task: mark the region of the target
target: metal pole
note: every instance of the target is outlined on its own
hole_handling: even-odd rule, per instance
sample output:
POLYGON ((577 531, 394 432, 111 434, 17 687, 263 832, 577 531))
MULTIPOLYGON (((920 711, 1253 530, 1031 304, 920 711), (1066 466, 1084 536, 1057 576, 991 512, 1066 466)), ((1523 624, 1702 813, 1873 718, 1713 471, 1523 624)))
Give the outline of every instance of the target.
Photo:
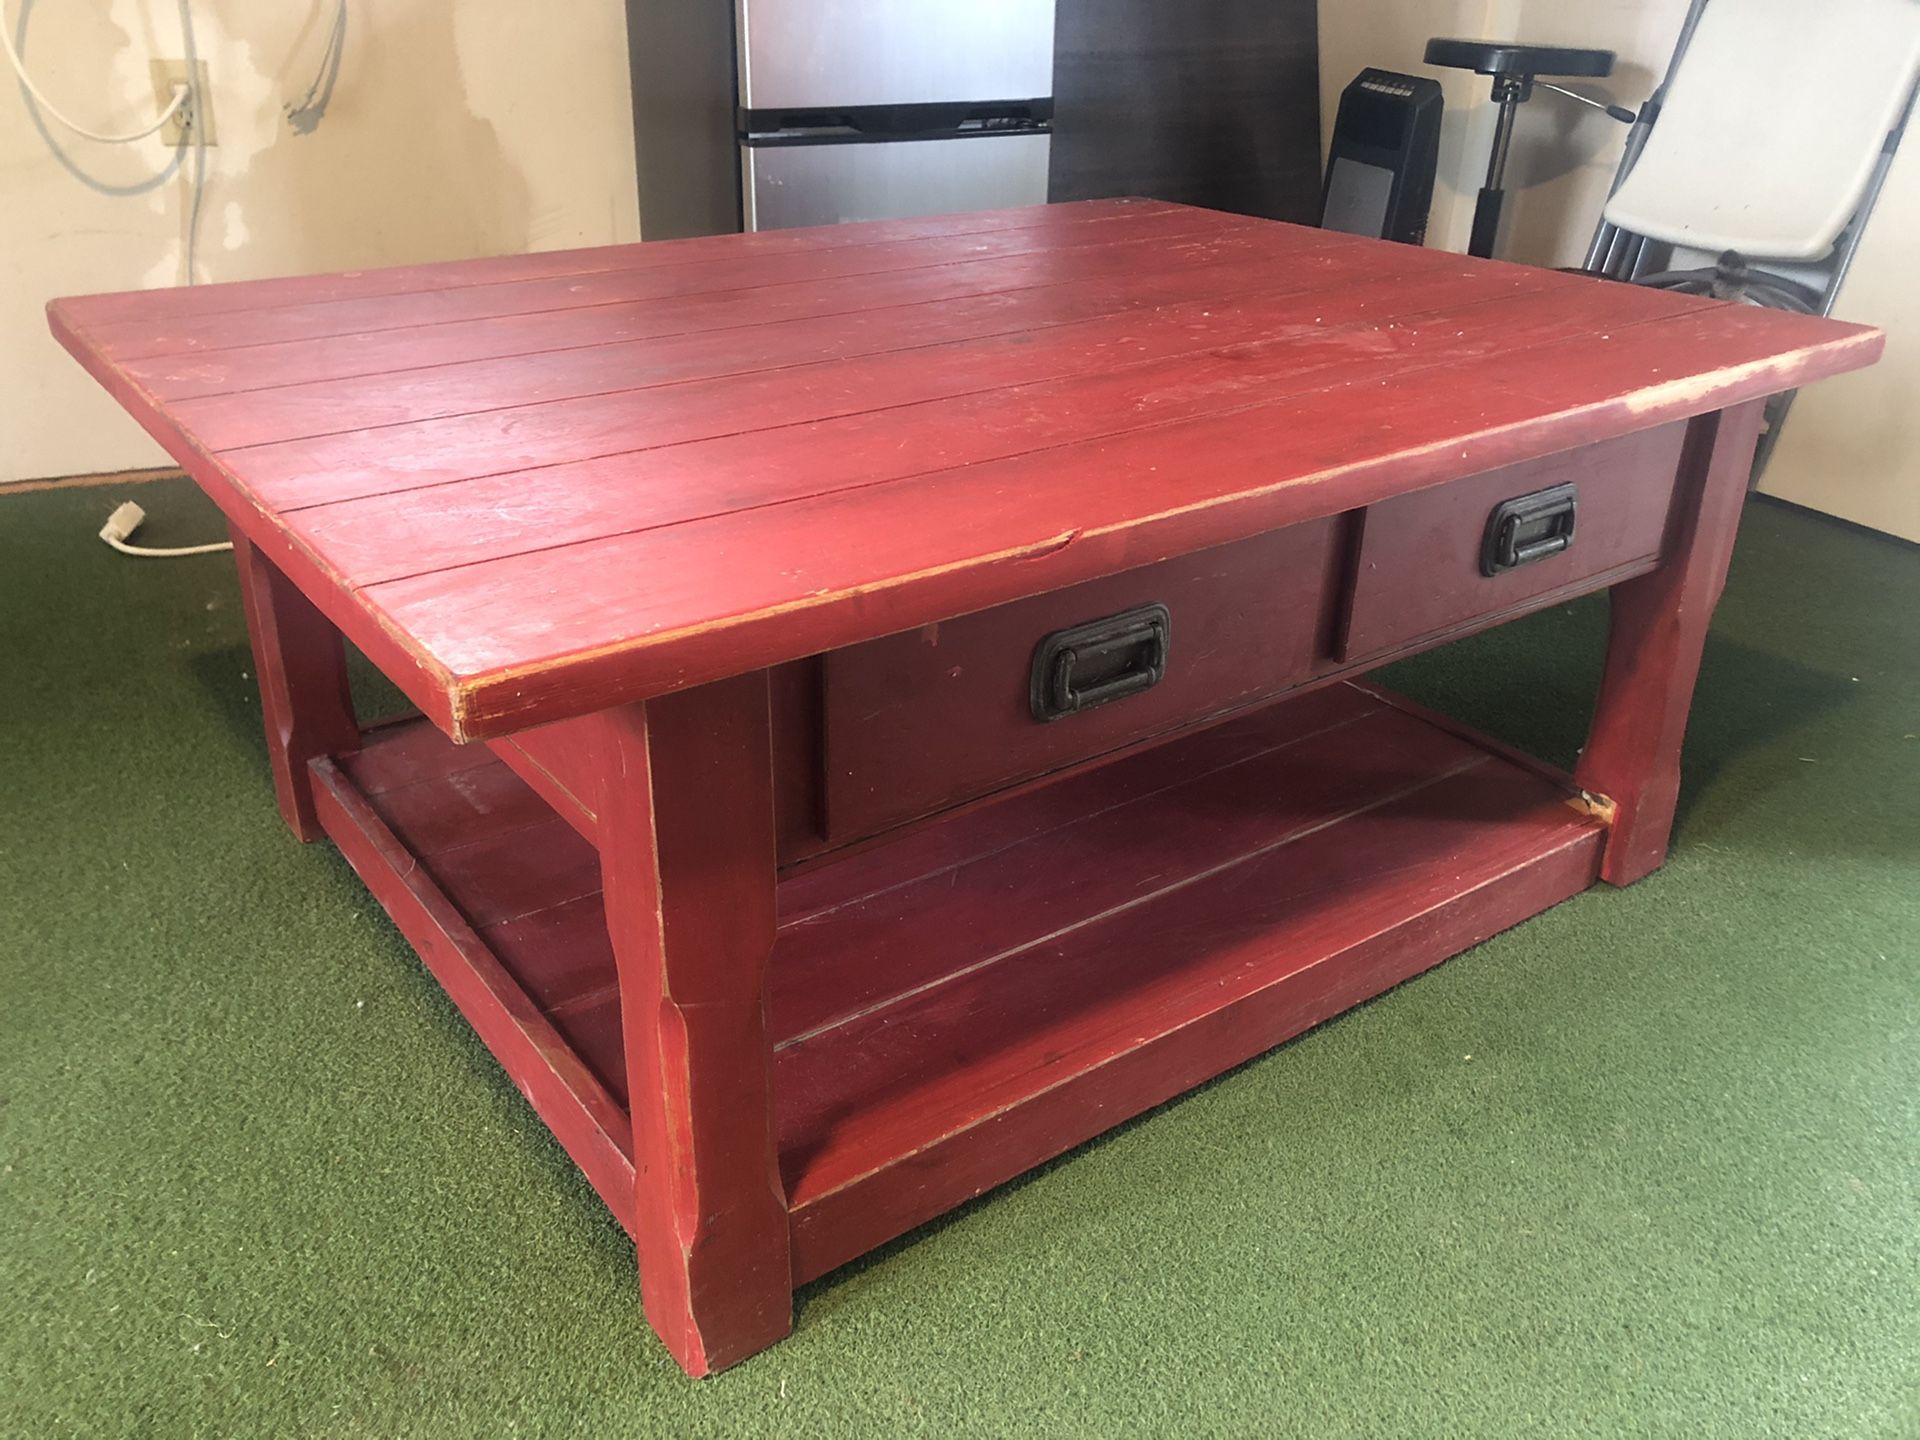
POLYGON ((1527 86, 1523 80, 1507 76, 1495 78, 1493 95, 1499 107, 1485 184, 1479 192, 1468 250, 1470 255, 1491 259, 1495 251, 1504 196, 1503 179, 1519 104, 1527 97, 1527 86))

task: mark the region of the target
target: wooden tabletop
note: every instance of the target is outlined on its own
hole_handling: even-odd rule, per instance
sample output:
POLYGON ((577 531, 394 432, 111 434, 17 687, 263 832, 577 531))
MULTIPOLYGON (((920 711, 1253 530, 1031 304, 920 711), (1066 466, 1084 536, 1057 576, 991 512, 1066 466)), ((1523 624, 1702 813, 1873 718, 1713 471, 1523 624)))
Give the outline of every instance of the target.
POLYGON ((319 606, 457 740, 492 736, 897 631, 1599 438, 1710 410, 1872 361, 1882 342, 1875 330, 1156 202, 1104 201, 916 220, 674 241, 353 273, 56 300, 48 309, 54 332, 319 606))

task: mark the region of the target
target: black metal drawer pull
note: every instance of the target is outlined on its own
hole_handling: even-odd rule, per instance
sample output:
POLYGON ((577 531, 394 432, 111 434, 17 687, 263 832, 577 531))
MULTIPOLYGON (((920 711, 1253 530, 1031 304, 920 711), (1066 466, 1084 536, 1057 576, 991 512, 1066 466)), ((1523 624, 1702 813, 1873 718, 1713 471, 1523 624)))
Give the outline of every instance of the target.
POLYGON ((1033 658, 1030 685, 1031 712, 1036 721, 1049 722, 1151 689, 1165 676, 1171 620, 1166 605, 1156 603, 1050 634, 1040 641, 1033 658))
POLYGON ((1575 533, 1576 511, 1576 485, 1568 482, 1499 503, 1490 514, 1481 549, 1481 573, 1488 577, 1560 554, 1571 547, 1575 533))

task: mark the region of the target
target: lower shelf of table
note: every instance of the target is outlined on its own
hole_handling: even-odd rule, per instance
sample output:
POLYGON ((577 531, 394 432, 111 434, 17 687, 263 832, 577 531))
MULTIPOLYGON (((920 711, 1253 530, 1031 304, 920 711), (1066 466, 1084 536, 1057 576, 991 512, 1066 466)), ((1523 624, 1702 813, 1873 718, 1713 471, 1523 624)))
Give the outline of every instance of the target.
MULTIPOLYGON (((777 1138, 793 1226, 796 1281, 816 1276, 1573 894, 1594 882, 1604 825, 1547 774, 1355 686, 1336 685, 947 820, 783 880, 769 986, 777 1138)), ((323 824, 623 1222, 633 1227, 633 1183, 617 990, 594 849, 483 747, 455 748, 423 721, 373 731, 360 754, 315 763, 323 824)))

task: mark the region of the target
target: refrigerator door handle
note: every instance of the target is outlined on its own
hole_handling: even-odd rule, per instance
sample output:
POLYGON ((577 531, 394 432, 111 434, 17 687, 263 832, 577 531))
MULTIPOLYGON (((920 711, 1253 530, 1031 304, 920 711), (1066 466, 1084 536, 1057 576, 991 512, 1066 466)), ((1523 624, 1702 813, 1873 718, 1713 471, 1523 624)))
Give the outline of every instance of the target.
POLYGON ((808 109, 739 110, 739 131, 749 144, 846 137, 850 141, 879 141, 983 134, 1044 132, 1051 128, 1053 105, 1051 97, 984 102, 923 103, 892 106, 817 107, 808 109))

